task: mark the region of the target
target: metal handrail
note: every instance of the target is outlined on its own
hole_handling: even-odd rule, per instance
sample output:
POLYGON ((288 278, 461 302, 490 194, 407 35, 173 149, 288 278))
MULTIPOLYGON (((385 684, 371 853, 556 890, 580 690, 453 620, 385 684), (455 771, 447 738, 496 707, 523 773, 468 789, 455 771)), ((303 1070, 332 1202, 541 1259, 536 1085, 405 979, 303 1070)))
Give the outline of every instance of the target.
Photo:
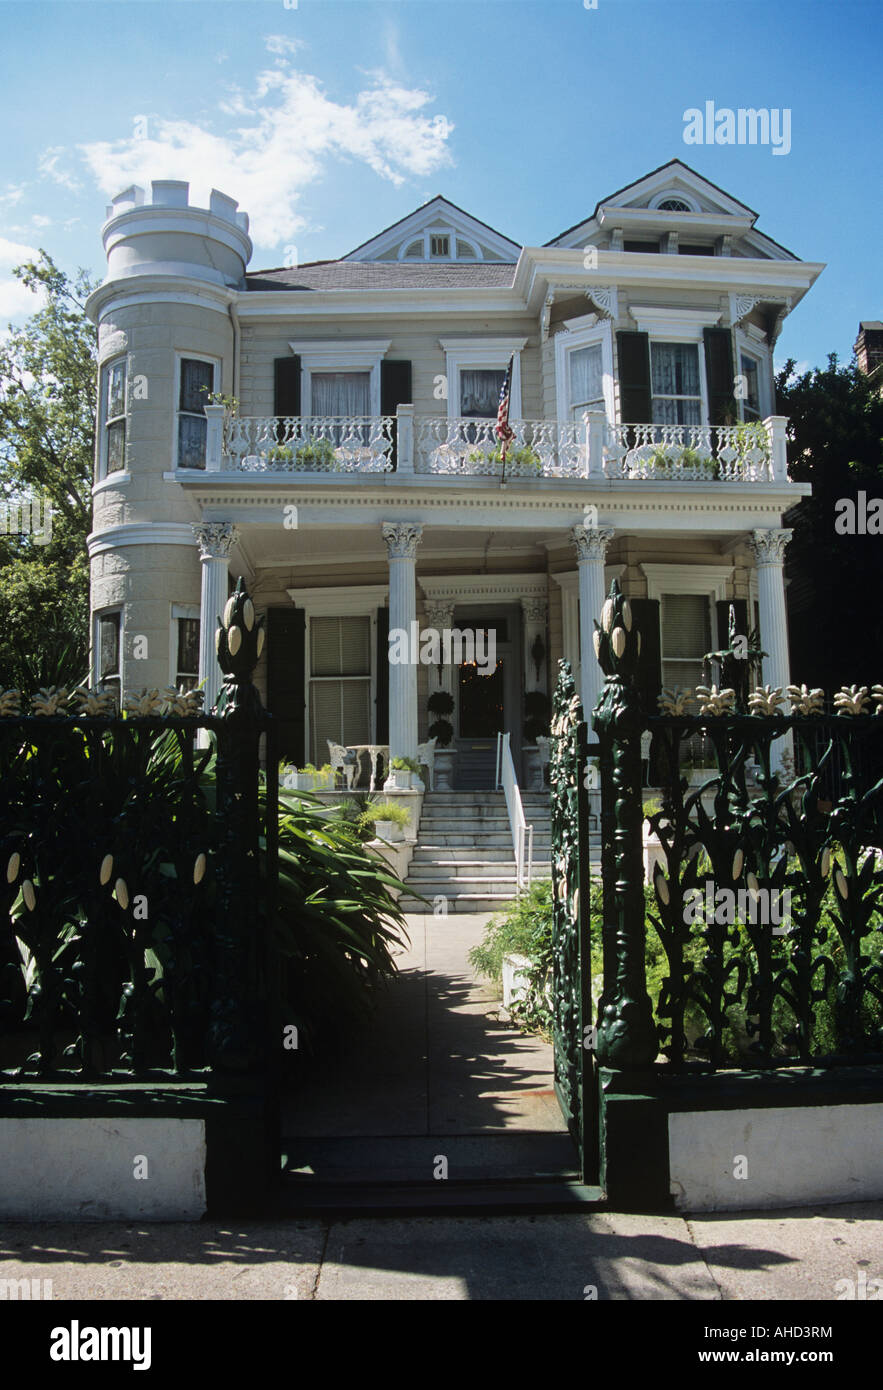
POLYGON ((495 787, 504 791, 512 836, 516 867, 516 884, 519 892, 530 886, 533 860, 533 824, 527 825, 510 747, 510 733, 497 734, 497 747, 495 787))

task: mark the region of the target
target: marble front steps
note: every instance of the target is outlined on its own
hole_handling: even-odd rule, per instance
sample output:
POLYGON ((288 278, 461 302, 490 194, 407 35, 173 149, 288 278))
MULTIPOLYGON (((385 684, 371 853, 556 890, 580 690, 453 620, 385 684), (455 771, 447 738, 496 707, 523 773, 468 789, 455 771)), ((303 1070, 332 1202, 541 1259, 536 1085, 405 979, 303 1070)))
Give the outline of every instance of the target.
MULTIPOLYGON (((441 901, 448 912, 496 911, 516 896, 516 867, 511 832, 503 791, 460 791, 426 793, 416 844, 406 882, 408 893, 402 895, 399 905, 408 912, 436 911, 441 901)), ((549 795, 543 792, 523 792, 522 797, 526 820, 534 826, 533 879, 551 877, 551 829, 549 795)))

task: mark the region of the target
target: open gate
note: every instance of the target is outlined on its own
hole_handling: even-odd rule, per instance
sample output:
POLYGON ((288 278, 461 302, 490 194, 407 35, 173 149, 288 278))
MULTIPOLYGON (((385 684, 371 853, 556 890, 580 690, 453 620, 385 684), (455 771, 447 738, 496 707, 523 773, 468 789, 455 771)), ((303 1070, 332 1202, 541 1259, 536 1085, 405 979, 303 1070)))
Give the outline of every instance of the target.
POLYGON ((553 1036, 555 1092, 578 1153, 581 1182, 598 1183, 597 1072, 595 1063, 591 968, 590 872, 588 828, 588 733, 568 662, 560 661, 561 672, 554 699, 550 767, 552 815, 553 949, 553 1036))

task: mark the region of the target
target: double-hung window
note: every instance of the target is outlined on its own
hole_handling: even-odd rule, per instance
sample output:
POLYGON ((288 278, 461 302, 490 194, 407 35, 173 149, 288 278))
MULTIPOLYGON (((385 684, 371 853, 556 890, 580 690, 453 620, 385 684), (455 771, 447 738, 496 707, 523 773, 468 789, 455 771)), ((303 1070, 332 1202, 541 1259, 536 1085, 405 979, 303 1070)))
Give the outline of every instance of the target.
POLYGON ((177 617, 177 643, 175 683, 177 689, 192 690, 198 685, 199 672, 200 619, 196 617, 182 617, 177 617))
POLYGON ((459 375, 460 385, 460 417, 473 419, 488 418, 496 418, 498 410, 501 391, 506 372, 504 368, 497 369, 485 368, 461 368, 459 375))
POLYGON ((115 611, 99 615, 96 621, 97 657, 97 676, 99 685, 114 692, 118 708, 120 703, 121 675, 121 612, 115 611))
POLYGON ((741 399, 742 417, 744 421, 759 421, 761 417, 759 367, 758 359, 748 353, 740 352, 741 399))
POLYGON ((310 725, 312 755, 316 765, 321 767, 328 759, 328 740, 343 745, 368 744, 371 737, 371 618, 367 615, 348 616, 315 616, 310 618, 310 725))
POLYGON ((603 356, 602 346, 599 342, 589 346, 572 350, 568 353, 570 418, 575 421, 581 421, 585 410, 605 411, 603 356))
POLYGON ((700 346, 695 343, 667 342, 650 341, 652 406, 652 420, 653 424, 701 426, 703 422, 703 404, 700 365, 700 346))
POLYGON ((207 424, 204 411, 210 394, 214 389, 215 366, 212 362, 201 359, 182 357, 180 361, 177 421, 177 468, 205 469, 207 424))
POLYGON ((108 474, 126 469, 126 435, 127 431, 126 416, 127 368, 125 358, 119 358, 103 368, 103 397, 102 406, 104 425, 104 472, 108 474))

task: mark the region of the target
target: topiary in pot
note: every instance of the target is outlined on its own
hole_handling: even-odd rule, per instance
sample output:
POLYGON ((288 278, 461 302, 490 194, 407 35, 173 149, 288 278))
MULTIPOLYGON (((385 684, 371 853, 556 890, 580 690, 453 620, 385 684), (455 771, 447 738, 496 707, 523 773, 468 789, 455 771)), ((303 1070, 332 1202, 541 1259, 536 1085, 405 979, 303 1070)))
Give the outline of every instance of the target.
POLYGON ((447 747, 451 742, 453 735, 453 725, 446 719, 438 719, 428 728, 428 737, 437 739, 437 748, 447 747))
POLYGON ((427 707, 430 712, 438 716, 446 716, 451 714, 454 709, 454 700, 450 693, 446 691, 440 690, 432 694, 427 701, 427 707))

